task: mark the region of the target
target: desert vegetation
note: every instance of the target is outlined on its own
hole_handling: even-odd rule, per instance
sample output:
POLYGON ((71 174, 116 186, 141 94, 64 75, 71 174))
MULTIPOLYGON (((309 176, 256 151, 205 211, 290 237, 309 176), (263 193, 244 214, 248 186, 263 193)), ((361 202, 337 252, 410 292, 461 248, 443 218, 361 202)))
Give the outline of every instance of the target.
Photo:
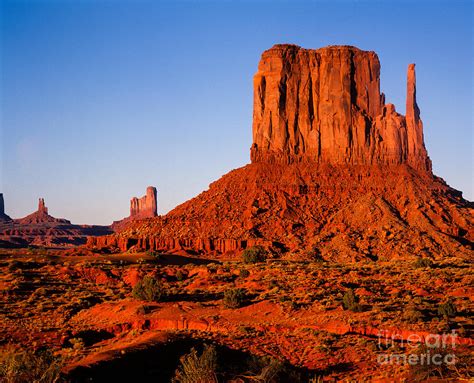
POLYGON ((192 383, 201 382, 216 383, 218 382, 216 374, 217 366, 217 353, 215 347, 206 345, 200 355, 194 348, 187 354, 186 354, 180 358, 180 367, 176 372, 173 382, 180 383, 192 383))
POLYGON ((229 289, 224 292, 223 303, 225 307, 230 308, 237 308, 243 305, 244 302, 246 298, 245 290, 240 288, 236 288, 238 289, 229 289))
MULTIPOLYGON (((462 338, 470 338, 472 329, 472 304, 466 287, 469 278, 466 274, 468 264, 462 260, 451 259, 432 268, 418 268, 399 262, 364 262, 352 264, 274 259, 270 262, 247 263, 242 260, 203 264, 190 262, 175 265, 169 256, 149 257, 140 254, 66 258, 51 257, 46 254, 22 254, 12 251, 0 259, 3 310, 1 314, 1 334, 6 343, 15 343, 24 350, 33 343, 32 351, 47 346, 54 350, 54 355, 79 364, 85 356, 109 350, 116 344, 139 344, 149 333, 148 326, 171 333, 187 332, 211 344, 219 344, 258 355, 276 359, 251 370, 249 366, 232 374, 253 377, 248 381, 256 381, 257 376, 270 376, 277 363, 305 369, 308 378, 322 375, 335 378, 347 375, 347 368, 356 378, 359 365, 372 366, 379 376, 390 373, 395 366, 379 367, 376 356, 387 351, 379 348, 377 339, 357 334, 358 329, 364 334, 369 330, 376 334, 382 322, 384 328, 418 332, 441 333, 454 331, 462 338), (340 349, 347 350, 342 359, 340 349), (349 322, 350 333, 345 333, 349 322), (57 329, 72 329, 67 332, 57 329)), ((187 349, 186 366, 199 366, 205 348, 197 347, 193 353, 187 349)), ((216 378, 221 381, 226 375, 217 350, 216 378)), ((186 371, 176 355, 177 379, 185 379, 186 371)), ((456 376, 455 370, 446 370, 443 374, 456 376)), ((467 372, 464 366, 458 372, 464 376, 467 372)), ((409 352, 407 348, 396 352, 409 352)), ((406 374, 413 373, 406 367, 406 374)))
POLYGON ((243 261, 248 264, 263 262, 267 259, 268 255, 268 252, 264 247, 260 246, 256 246, 244 250, 242 254, 243 261))
POLYGON ((158 280, 150 276, 146 276, 136 284, 133 289, 132 292, 133 297, 144 300, 158 302, 163 298, 165 291, 163 286, 158 280))
POLYGON ((5 346, 0 352, 0 380, 5 383, 57 383, 65 380, 61 377, 61 369, 63 366, 63 361, 61 357, 55 356, 49 349, 34 351, 30 349, 19 350, 13 346, 5 346))

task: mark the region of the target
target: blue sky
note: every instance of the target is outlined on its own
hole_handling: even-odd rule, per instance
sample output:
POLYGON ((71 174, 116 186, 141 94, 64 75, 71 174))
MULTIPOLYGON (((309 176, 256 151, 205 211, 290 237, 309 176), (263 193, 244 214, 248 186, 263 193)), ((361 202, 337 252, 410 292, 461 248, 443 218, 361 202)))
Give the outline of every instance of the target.
POLYGON ((20 218, 36 209, 38 197, 44 197, 52 215, 67 218, 77 223, 107 224, 128 215, 130 197, 143 195, 148 184, 158 187, 158 213, 164 213, 207 188, 209 184, 230 170, 248 164, 251 141, 252 81, 261 53, 276 43, 295 43, 308 49, 334 44, 346 44, 377 52, 381 62, 381 87, 388 101, 404 114, 407 64, 417 63, 417 95, 425 130, 425 140, 436 174, 474 200, 473 169, 473 43, 472 39, 473 5, 472 1, 331 1, 327 2, 279 1, 14 1, 2 0, 1 5, 1 189, 4 193, 7 213, 20 218))

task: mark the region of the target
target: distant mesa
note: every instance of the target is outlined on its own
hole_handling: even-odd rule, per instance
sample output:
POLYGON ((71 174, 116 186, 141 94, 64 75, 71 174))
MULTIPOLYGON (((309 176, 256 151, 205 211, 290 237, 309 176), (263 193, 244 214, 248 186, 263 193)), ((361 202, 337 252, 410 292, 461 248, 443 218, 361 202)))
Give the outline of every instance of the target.
POLYGON ((87 237, 111 234, 113 230, 108 226, 80 225, 71 224, 71 221, 61 218, 55 218, 50 215, 43 198, 39 199, 37 211, 23 218, 17 219, 12 219, 4 214, 4 206, 3 195, 0 193, 0 247, 15 247, 38 246, 45 246, 62 248, 75 246, 85 244, 87 237))
POLYGON ((141 197, 132 197, 130 201, 130 215, 122 220, 112 222, 111 228, 115 231, 119 230, 126 226, 127 222, 157 217, 157 191, 156 187, 152 186, 148 186, 146 190, 146 194, 141 197))
POLYGON ((146 191, 146 195, 141 198, 133 197, 130 202, 130 219, 139 219, 157 217, 157 191, 155 187, 149 186, 146 191))
POLYGON ((16 220, 19 224, 36 224, 52 222, 68 224, 72 223, 70 221, 65 219, 52 217, 52 216, 48 214, 48 209, 45 204, 44 198, 39 198, 38 209, 37 211, 23 218, 16 220))
POLYGON ((9 217, 9 216, 5 214, 5 207, 3 193, 0 193, 0 222, 5 222, 13 220, 9 217))

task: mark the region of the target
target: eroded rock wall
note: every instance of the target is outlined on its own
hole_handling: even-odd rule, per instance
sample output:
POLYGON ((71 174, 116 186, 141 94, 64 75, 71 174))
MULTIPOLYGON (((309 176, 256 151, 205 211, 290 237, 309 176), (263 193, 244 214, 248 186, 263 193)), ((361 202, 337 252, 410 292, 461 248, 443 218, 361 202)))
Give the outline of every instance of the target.
POLYGON ((279 161, 288 162, 304 160, 335 164, 376 164, 387 165, 407 163, 416 169, 431 171, 431 165, 423 141, 423 128, 416 102, 416 85, 414 63, 408 66, 407 99, 407 117, 398 114, 392 104, 385 105, 385 96, 380 91, 380 64, 377 54, 349 46, 332 46, 315 50, 301 48, 295 45, 276 45, 263 53, 254 82, 253 144, 251 150, 251 162, 268 162, 279 161))

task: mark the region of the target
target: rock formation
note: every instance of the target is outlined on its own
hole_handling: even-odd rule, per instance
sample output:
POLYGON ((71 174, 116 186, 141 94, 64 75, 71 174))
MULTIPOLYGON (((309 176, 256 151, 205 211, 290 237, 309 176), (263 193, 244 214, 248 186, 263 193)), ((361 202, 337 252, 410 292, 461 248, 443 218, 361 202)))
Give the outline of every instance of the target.
POLYGON ((277 45, 263 53, 254 82, 253 142, 251 149, 251 164, 232 171, 210 185, 209 189, 166 214, 146 221, 128 220, 113 235, 88 239, 88 246, 97 249, 138 250, 152 250, 233 255, 250 246, 261 245, 280 255, 320 256, 326 259, 341 261, 365 259, 387 259, 426 256, 434 258, 448 256, 472 257, 474 234, 473 204, 431 172, 431 163, 423 142, 423 128, 416 100, 416 83, 413 63, 408 68, 406 117, 396 112, 394 104, 385 104, 384 96, 380 91, 380 65, 376 54, 345 46, 308 50, 292 45, 277 45))
POLYGON ((38 209, 37 211, 23 218, 16 220, 19 224, 37 224, 51 222, 70 224, 70 221, 60 218, 56 218, 49 215, 48 210, 46 206, 43 198, 39 198, 38 209))
POLYGON ((130 202, 130 219, 139 219, 157 217, 157 191, 155 187, 149 186, 146 191, 146 195, 141 198, 133 197, 130 202))
POLYGON ((416 169, 431 171, 431 164, 424 146, 422 126, 416 101, 416 92, 414 64, 408 67, 407 100, 407 118, 396 112, 392 104, 385 105, 385 97, 380 91, 380 65, 377 55, 351 46, 333 46, 315 50, 303 49, 295 45, 276 45, 263 53, 254 82, 253 144, 251 150, 251 162, 274 161, 292 162, 304 160, 332 164, 398 164, 407 163, 416 169))
POLYGON ((131 198, 130 203, 130 215, 127 217, 118 221, 114 221, 110 227, 115 231, 119 231, 125 227, 131 221, 157 217, 157 191, 155 187, 149 186, 147 188, 145 196, 139 198, 135 197, 131 198))
MULTIPOLYGON (((0 247, 7 247, 44 246, 57 247, 70 247, 85 244, 88 237, 93 236, 107 235, 112 233, 112 229, 108 226, 80 225, 71 224, 69 220, 53 217, 49 215, 44 199, 40 197, 37 211, 23 218, 11 220, 7 215, 8 220, 2 220, 0 215, 0 247)), ((3 197, 0 193, 0 212, 3 211, 3 197)))
POLYGON ((38 213, 44 215, 48 215, 48 209, 45 205, 44 199, 42 198, 39 199, 38 209, 38 213))
POLYGON ((11 221, 11 218, 7 215, 5 213, 5 209, 3 193, 0 193, 0 222, 11 221))

